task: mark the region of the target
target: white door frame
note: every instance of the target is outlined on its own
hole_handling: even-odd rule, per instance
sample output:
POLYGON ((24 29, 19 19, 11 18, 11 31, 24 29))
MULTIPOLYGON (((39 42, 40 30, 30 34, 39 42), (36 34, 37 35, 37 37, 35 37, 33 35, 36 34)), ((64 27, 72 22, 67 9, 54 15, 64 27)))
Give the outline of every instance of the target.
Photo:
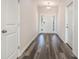
MULTIPOLYGON (((65 43, 67 43, 68 42, 68 38, 67 35, 68 33, 67 33, 67 28, 68 28, 68 26, 67 23, 68 21, 67 20, 68 20, 67 13, 68 11, 67 8, 70 5, 73 3, 73 0, 68 0, 68 1, 65 1, 65 43)), ((73 29, 72 30, 73 30, 73 39, 74 39, 74 22, 73 22, 73 29)), ((72 48, 73 48, 73 40, 72 40, 72 48)), ((73 19, 74 19, 74 18, 73 19)), ((74 21, 74 20, 73 20, 74 21)))
POLYGON ((21 22, 20 17, 20 0, 18 0, 18 58, 20 55, 21 49, 20 51, 21 47, 21 44, 20 39, 21 41, 20 36, 21 38, 20 33, 21 35, 20 31, 21 25, 20 20, 21 22))
POLYGON ((1 59, 6 59, 6 55, 5 51, 6 53, 5 44, 6 44, 4 34, 2 32, 3 28, 4 30, 5 28, 4 20, 6 16, 5 14, 6 10, 5 12, 5 7, 6 3, 5 5, 6 1, 5 3, 6 0, 1 0, 1 59), (2 47, 2 45, 3 45, 3 46, 2 47), (4 49, 3 50, 3 48, 4 48, 4 49))

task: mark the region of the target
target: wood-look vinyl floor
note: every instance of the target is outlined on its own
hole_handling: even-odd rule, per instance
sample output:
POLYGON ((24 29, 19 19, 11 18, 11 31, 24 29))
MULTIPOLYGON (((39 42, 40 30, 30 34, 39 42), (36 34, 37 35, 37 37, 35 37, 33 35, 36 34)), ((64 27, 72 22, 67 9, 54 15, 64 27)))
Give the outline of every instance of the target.
POLYGON ((42 33, 38 35, 36 39, 31 46, 24 54, 24 55, 22 59, 77 59, 72 52, 72 51, 60 38, 57 34, 46 34, 42 33))

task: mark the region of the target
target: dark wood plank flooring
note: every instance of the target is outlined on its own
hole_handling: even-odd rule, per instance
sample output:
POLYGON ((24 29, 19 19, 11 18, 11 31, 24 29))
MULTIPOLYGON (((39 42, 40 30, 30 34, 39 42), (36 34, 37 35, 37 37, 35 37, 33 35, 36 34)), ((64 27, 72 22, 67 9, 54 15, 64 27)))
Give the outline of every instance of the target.
POLYGON ((30 47, 29 49, 28 47, 28 50, 24 52, 24 55, 22 59, 77 59, 72 52, 72 50, 67 46, 68 45, 64 43, 57 34, 46 34, 42 33, 38 35, 35 40, 30 47))

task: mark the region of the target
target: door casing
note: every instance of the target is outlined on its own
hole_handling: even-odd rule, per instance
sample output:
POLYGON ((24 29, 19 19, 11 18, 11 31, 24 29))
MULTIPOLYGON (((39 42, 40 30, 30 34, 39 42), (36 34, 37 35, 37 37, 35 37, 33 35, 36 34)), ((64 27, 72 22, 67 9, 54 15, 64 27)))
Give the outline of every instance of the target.
MULTIPOLYGON (((72 3, 73 5, 73 0, 69 0, 71 1, 66 1, 65 4, 65 43, 68 43, 68 27, 69 29, 68 22, 68 14, 67 16, 68 12, 68 5, 69 7, 72 3)), ((72 33, 73 38, 72 36, 73 40, 72 38, 72 44, 71 48, 73 49, 73 45, 74 33, 74 18, 72 16, 73 20, 72 21, 73 25, 72 29, 73 35, 72 33)))

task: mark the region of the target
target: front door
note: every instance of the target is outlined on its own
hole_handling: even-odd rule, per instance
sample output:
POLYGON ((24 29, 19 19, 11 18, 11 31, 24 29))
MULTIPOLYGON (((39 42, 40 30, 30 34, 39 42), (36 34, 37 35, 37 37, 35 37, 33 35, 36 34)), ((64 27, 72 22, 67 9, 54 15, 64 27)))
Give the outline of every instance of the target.
POLYGON ((18 36, 17 38, 18 34, 17 32, 18 26, 17 24, 18 20, 18 0, 2 0, 1 3, 2 3, 1 7, 2 11, 1 10, 2 14, 1 12, 2 16, 1 21, 2 22, 1 27, 1 33, 2 31, 1 36, 2 34, 1 39, 1 59, 16 59, 18 54, 17 53, 17 49, 18 41, 17 43, 18 36))
POLYGON ((54 16, 41 16, 40 19, 40 33, 55 33, 56 31, 56 17, 54 16))

